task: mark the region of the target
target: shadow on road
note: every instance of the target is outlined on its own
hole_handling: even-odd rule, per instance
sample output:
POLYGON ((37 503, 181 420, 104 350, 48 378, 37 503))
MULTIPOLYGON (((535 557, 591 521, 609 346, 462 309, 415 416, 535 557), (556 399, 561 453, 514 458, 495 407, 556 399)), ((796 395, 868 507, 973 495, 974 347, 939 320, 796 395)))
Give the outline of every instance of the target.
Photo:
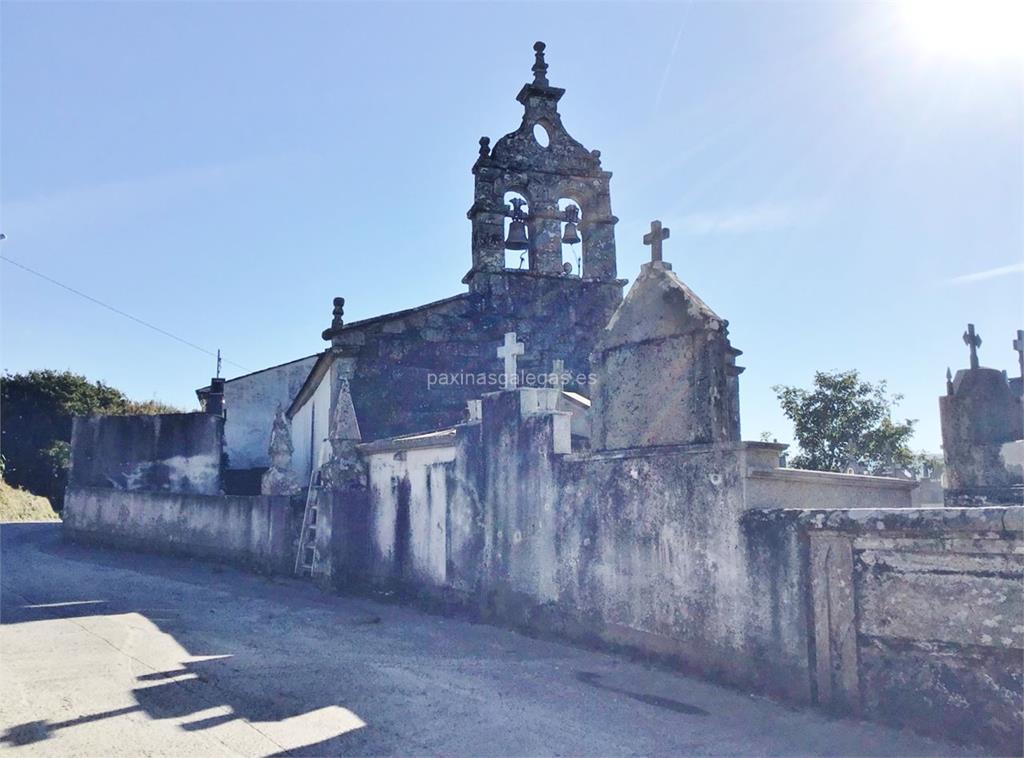
MULTIPOLYGON (((46 597, 25 597, 16 577, 40 553, 105 567, 134 569, 139 556, 67 545, 60 541, 59 524, 4 524, 0 529, 0 575, 5 580, 0 598, 0 625, 7 627, 72 619, 83 631, 93 634, 120 651, 116 644, 93 629, 103 617, 117 617, 118 630, 126 625, 157 638, 156 630, 167 634, 180 651, 179 667, 136 675, 137 687, 130 689, 135 705, 88 714, 61 721, 35 720, 9 727, 0 736, 0 745, 21 746, 45 741, 61 730, 136 713, 154 720, 173 720, 184 732, 198 732, 238 721, 239 728, 258 732, 266 753, 317 754, 344 752, 348 735, 367 726, 362 719, 329 697, 330 693, 304 687, 302 680, 309 672, 304 666, 280 673, 275 692, 252 692, 244 683, 258 680, 267 662, 249 655, 239 659, 234 650, 209 651, 189 648, 189 635, 179 617, 185 609, 190 614, 206 613, 205 609, 196 610, 185 598, 184 607, 134 607, 114 589, 109 597, 81 597, 73 588, 48 587, 46 597)), ((210 582, 210 575, 232 570, 199 563, 190 567, 197 582, 210 582)), ((182 562, 168 560, 166 569, 178 568, 176 579, 181 579, 182 562)), ((146 555, 146 563, 155 563, 157 573, 163 573, 161 560, 146 555)), ((145 666, 144 661, 134 658, 136 665, 145 666)))

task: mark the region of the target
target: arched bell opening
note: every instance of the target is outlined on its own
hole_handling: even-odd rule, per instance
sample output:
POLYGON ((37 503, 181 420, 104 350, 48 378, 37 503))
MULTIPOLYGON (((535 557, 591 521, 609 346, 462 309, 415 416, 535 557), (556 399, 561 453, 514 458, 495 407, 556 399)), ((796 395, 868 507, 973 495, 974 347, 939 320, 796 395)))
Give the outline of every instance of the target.
POLYGON ((558 202, 558 210, 561 220, 560 228, 562 263, 564 275, 582 277, 582 238, 580 230, 580 225, 582 221, 582 213, 579 203, 570 198, 561 198, 558 202))
POLYGON ((503 203, 507 212, 504 220, 503 233, 503 238, 505 249, 505 269, 529 269, 529 235, 526 221, 529 215, 529 201, 525 196, 517 192, 509 191, 504 194, 503 203))

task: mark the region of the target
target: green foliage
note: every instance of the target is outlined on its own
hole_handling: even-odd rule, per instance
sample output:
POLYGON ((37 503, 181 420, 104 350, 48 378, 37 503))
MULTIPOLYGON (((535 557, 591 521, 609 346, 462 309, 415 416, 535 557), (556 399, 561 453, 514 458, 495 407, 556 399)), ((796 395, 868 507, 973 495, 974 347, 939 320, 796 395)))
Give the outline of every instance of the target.
POLYGON ((14 486, 24 488, 49 499, 58 509, 62 503, 70 456, 70 442, 73 416, 151 414, 180 412, 176 408, 154 401, 135 402, 129 399, 120 391, 101 382, 91 382, 84 377, 67 371, 37 370, 23 374, 0 376, 0 413, 2 420, 0 431, 4 463, 4 478, 14 486))
POLYGON ((796 468, 841 472, 853 465, 872 474, 882 474, 913 467, 916 458, 908 446, 916 421, 908 419, 900 423, 891 419, 891 411, 903 397, 888 394, 885 380, 875 384, 860 379, 857 370, 841 372, 816 372, 812 390, 778 385, 773 388, 787 417, 792 421, 800 452, 790 462, 796 468))

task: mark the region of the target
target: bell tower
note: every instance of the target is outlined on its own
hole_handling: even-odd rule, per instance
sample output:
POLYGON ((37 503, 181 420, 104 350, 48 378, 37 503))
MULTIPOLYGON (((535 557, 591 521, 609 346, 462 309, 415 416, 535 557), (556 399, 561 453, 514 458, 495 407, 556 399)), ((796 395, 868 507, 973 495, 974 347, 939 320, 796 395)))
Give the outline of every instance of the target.
POLYGON ((616 281, 614 226, 618 219, 611 213, 609 190, 610 173, 601 169, 600 151, 589 151, 569 135, 562 124, 557 105, 566 90, 549 85, 542 41, 534 44, 533 81, 523 86, 516 99, 525 107, 520 128, 502 137, 492 148, 488 137, 481 137, 479 156, 472 169, 475 179, 474 202, 467 215, 472 224, 472 267, 463 280, 473 291, 485 287, 489 275, 511 272, 505 264, 505 249, 525 250, 528 273, 538 276, 564 278, 570 274, 588 281, 616 281), (569 272, 562 268, 562 242, 582 241, 582 271, 569 272), (505 194, 513 192, 522 196, 526 203, 507 203, 505 194), (505 234, 505 217, 512 218, 508 239, 505 234), (560 201, 572 203, 560 210, 560 201))

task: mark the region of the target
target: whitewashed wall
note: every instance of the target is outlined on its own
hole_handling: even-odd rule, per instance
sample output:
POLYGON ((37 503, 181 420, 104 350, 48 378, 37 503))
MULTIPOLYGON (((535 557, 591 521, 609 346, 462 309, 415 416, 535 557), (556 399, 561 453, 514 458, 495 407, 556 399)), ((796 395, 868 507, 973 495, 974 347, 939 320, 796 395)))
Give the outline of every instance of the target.
POLYGON ((308 483, 311 472, 318 462, 317 458, 322 445, 326 443, 329 433, 331 390, 334 372, 333 366, 325 375, 313 394, 292 419, 292 438, 294 449, 292 461, 292 470, 304 486, 308 483))
POLYGON ((226 420, 225 427, 225 450, 229 457, 229 467, 233 469, 243 469, 269 466, 268 449, 270 433, 276 408, 280 404, 287 409, 306 379, 316 360, 316 355, 227 381, 225 387, 226 420))
POLYGON ((390 566, 416 580, 442 588, 446 582, 447 548, 447 511, 448 497, 445 465, 455 459, 455 445, 377 452, 368 456, 369 475, 373 496, 370 530, 374 551, 380 564, 390 566), (408 532, 404 537, 398 534, 400 525, 398 516, 403 486, 408 488, 408 532), (402 541, 408 553, 403 558, 395 555, 402 541))

